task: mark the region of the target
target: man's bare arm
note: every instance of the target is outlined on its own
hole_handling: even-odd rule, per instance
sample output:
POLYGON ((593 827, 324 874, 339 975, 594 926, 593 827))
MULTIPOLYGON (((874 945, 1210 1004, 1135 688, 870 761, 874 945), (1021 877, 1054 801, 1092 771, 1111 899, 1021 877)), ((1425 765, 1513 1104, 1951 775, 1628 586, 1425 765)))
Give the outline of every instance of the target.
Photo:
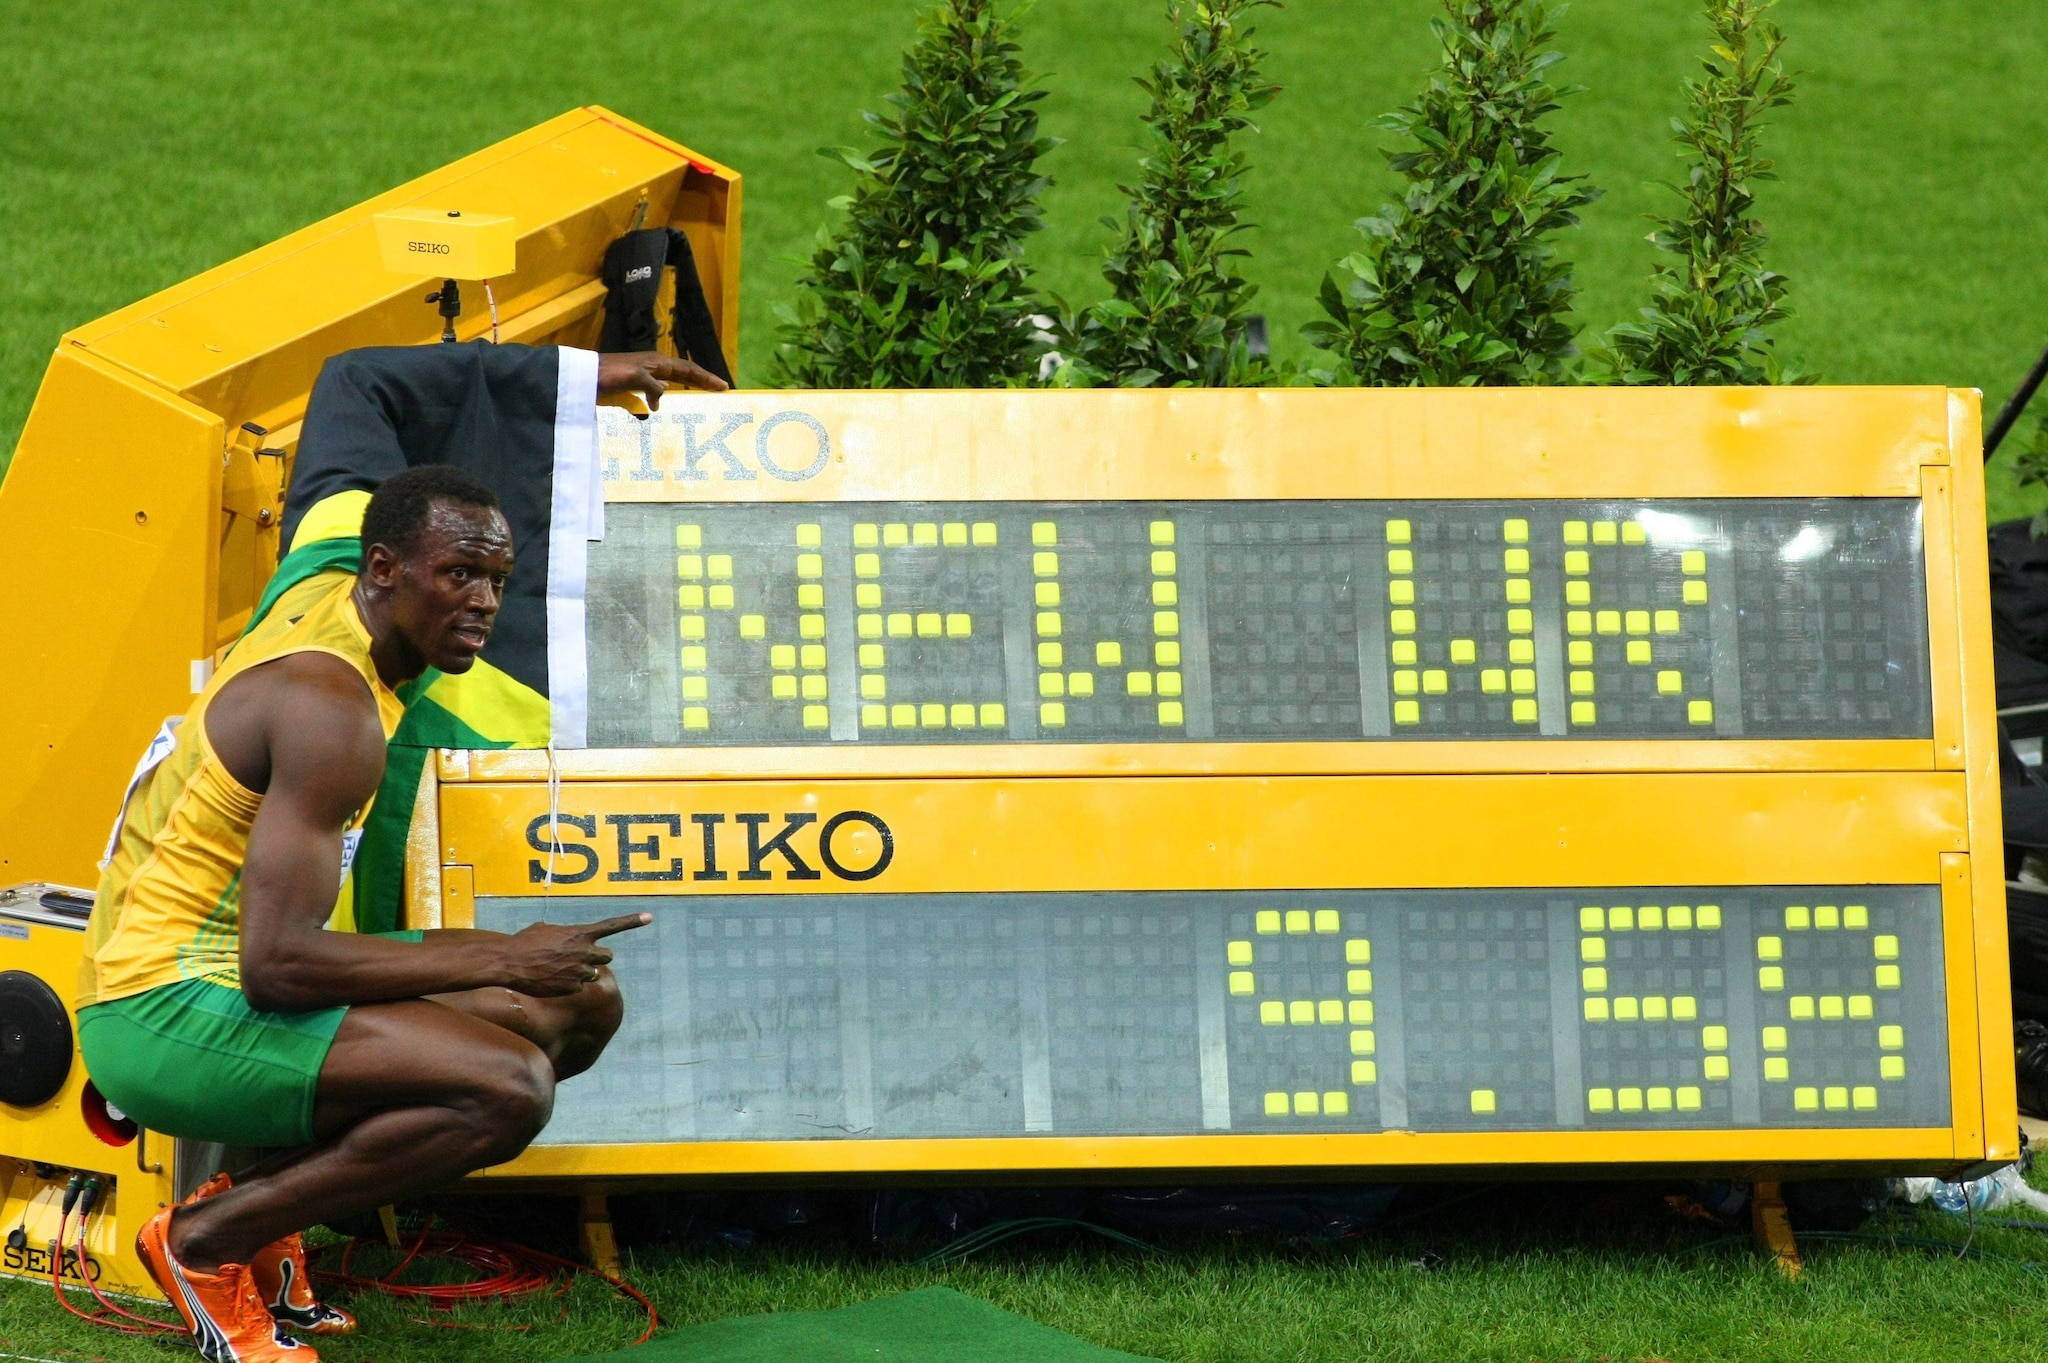
POLYGON ((536 924, 513 935, 473 932, 433 934, 418 944, 324 930, 341 881, 341 833, 383 778, 385 741, 370 694, 352 668, 323 654, 302 654, 270 664, 231 684, 214 705, 234 696, 235 729, 260 729, 268 754, 267 789, 252 830, 242 878, 240 958, 243 990, 253 1007, 289 1011, 395 1000, 499 985, 538 997, 571 994, 593 979, 612 955, 597 939, 651 921, 638 914, 575 927, 536 924))

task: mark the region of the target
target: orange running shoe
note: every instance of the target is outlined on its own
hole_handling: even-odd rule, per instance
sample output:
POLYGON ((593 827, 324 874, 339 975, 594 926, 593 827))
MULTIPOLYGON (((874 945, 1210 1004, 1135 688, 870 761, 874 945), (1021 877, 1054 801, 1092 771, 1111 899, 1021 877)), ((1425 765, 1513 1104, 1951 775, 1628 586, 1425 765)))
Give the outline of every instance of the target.
POLYGON ((301 1234, 293 1233, 265 1247, 252 1258, 250 1267, 260 1299, 279 1325, 313 1337, 353 1333, 358 1325, 351 1314, 317 1300, 313 1292, 301 1234))
POLYGON ((187 1269, 175 1259, 168 1248, 168 1234, 173 1208, 164 1208, 145 1224, 135 1242, 139 1257, 187 1324, 206 1363, 317 1363, 318 1352, 286 1332, 265 1307, 248 1266, 229 1264, 210 1274, 187 1269))
MULTIPOLYGON (((311 1288, 310 1273, 301 1235, 296 1232, 267 1246, 253 1257, 249 1266, 260 1297, 275 1320, 281 1325, 307 1335, 329 1336, 353 1333, 358 1325, 351 1314, 317 1300, 311 1288)), ((232 1178, 224 1172, 215 1174, 196 1189, 187 1200, 187 1205, 223 1193, 232 1186, 232 1178)))
POLYGON ((220 1172, 211 1176, 194 1190, 181 1205, 190 1205, 217 1195, 226 1191, 233 1186, 231 1176, 225 1172, 220 1172))

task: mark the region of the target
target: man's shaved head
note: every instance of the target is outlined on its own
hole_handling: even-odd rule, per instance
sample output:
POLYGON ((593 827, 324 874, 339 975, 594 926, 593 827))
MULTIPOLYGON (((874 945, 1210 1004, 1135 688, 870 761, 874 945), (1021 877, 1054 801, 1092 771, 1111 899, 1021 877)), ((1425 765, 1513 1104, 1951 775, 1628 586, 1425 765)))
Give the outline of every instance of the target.
POLYGON ((360 540, 366 558, 372 545, 384 544, 402 557, 411 554, 422 531, 430 524, 436 503, 484 511, 500 511, 499 498, 485 483, 451 465, 429 464, 411 467, 387 479, 374 493, 364 513, 360 540))

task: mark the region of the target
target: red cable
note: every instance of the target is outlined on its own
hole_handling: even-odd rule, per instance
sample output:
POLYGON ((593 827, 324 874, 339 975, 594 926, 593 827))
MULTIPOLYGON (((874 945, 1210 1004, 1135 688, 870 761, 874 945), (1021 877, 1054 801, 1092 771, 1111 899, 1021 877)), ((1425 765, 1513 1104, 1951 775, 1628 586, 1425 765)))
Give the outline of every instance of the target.
MULTIPOLYGON (((381 1292, 445 1312, 465 1303, 487 1300, 514 1300, 547 1292, 561 1297, 577 1272, 598 1278, 647 1310, 647 1327, 632 1344, 645 1343, 658 1327, 658 1313, 649 1299, 629 1283, 588 1266, 521 1245, 432 1230, 431 1223, 417 1237, 398 1267, 376 1279, 348 1272, 359 1239, 353 1236, 343 1244, 340 1270, 316 1270, 316 1277, 362 1292, 381 1292), (482 1276, 463 1283, 415 1285, 395 1282, 399 1273, 422 1255, 463 1263, 482 1276)), ((444 1321, 422 1321, 446 1328, 491 1328, 444 1321)), ((497 1327, 523 1331, 527 1326, 497 1327)), ((325 1245, 316 1255, 335 1248, 325 1245)))
MULTIPOLYGON (((138 1325, 123 1324, 102 1314, 82 1311, 71 1302, 63 1291, 61 1276, 65 1253, 65 1234, 70 1218, 69 1211, 60 1211, 60 1220, 53 1247, 51 1277, 53 1292, 63 1309, 88 1323, 129 1335, 145 1335, 167 1332, 169 1328, 155 1322, 146 1322, 149 1328, 138 1325)), ((91 1286, 90 1272, 84 1263, 81 1251, 81 1274, 91 1286)), ((98 1295, 96 1285, 93 1292, 98 1295)))
MULTIPOLYGON (((591 1267, 514 1243, 476 1239, 455 1233, 434 1231, 429 1221, 399 1264, 381 1278, 365 1278, 347 1272, 358 1238, 351 1237, 343 1243, 340 1271, 318 1270, 317 1277, 362 1292, 373 1291, 421 1303, 433 1310, 446 1311, 465 1303, 488 1300, 509 1301, 540 1294, 565 1295, 576 1273, 598 1278, 645 1309, 648 1324, 632 1345, 651 1339, 660 1321, 655 1307, 645 1295, 624 1280, 591 1267), (395 1278, 422 1255, 466 1264, 483 1276, 462 1283, 418 1285, 398 1283, 395 1278)), ((136 1315, 109 1301, 91 1277, 86 1254, 90 1212, 79 1218, 77 1255, 83 1281, 104 1310, 85 1312, 68 1300, 61 1282, 70 1212, 61 1212, 52 1259, 51 1280, 54 1295, 65 1311, 88 1323, 128 1335, 183 1334, 183 1326, 136 1315)), ((459 1329, 497 1328, 523 1332, 531 1326, 489 1327, 457 1322, 427 1320, 419 1323, 459 1329)), ((334 1246, 326 1246, 314 1251, 315 1258, 334 1246)))
MULTIPOLYGON (((87 1254, 87 1237, 90 1213, 80 1217, 78 1236, 78 1260, 82 1277, 92 1294, 107 1311, 145 1328, 136 1333, 184 1334, 182 1320, 173 1324, 134 1314, 116 1305, 101 1292, 90 1270, 87 1254)), ((126 1328, 118 1325, 101 1317, 102 1322, 112 1328, 126 1328)))

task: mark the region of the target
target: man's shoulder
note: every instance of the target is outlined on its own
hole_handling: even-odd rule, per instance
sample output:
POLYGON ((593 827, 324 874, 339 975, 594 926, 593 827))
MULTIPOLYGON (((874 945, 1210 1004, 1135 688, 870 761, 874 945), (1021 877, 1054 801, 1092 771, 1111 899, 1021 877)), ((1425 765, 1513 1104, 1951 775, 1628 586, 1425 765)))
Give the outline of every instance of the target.
POLYGON ((255 722, 272 735, 272 746, 353 742, 373 734, 381 749, 383 737, 376 700, 360 671, 347 659, 322 649, 294 650, 254 664, 227 682, 209 710, 209 730, 214 729, 213 715, 255 722))

